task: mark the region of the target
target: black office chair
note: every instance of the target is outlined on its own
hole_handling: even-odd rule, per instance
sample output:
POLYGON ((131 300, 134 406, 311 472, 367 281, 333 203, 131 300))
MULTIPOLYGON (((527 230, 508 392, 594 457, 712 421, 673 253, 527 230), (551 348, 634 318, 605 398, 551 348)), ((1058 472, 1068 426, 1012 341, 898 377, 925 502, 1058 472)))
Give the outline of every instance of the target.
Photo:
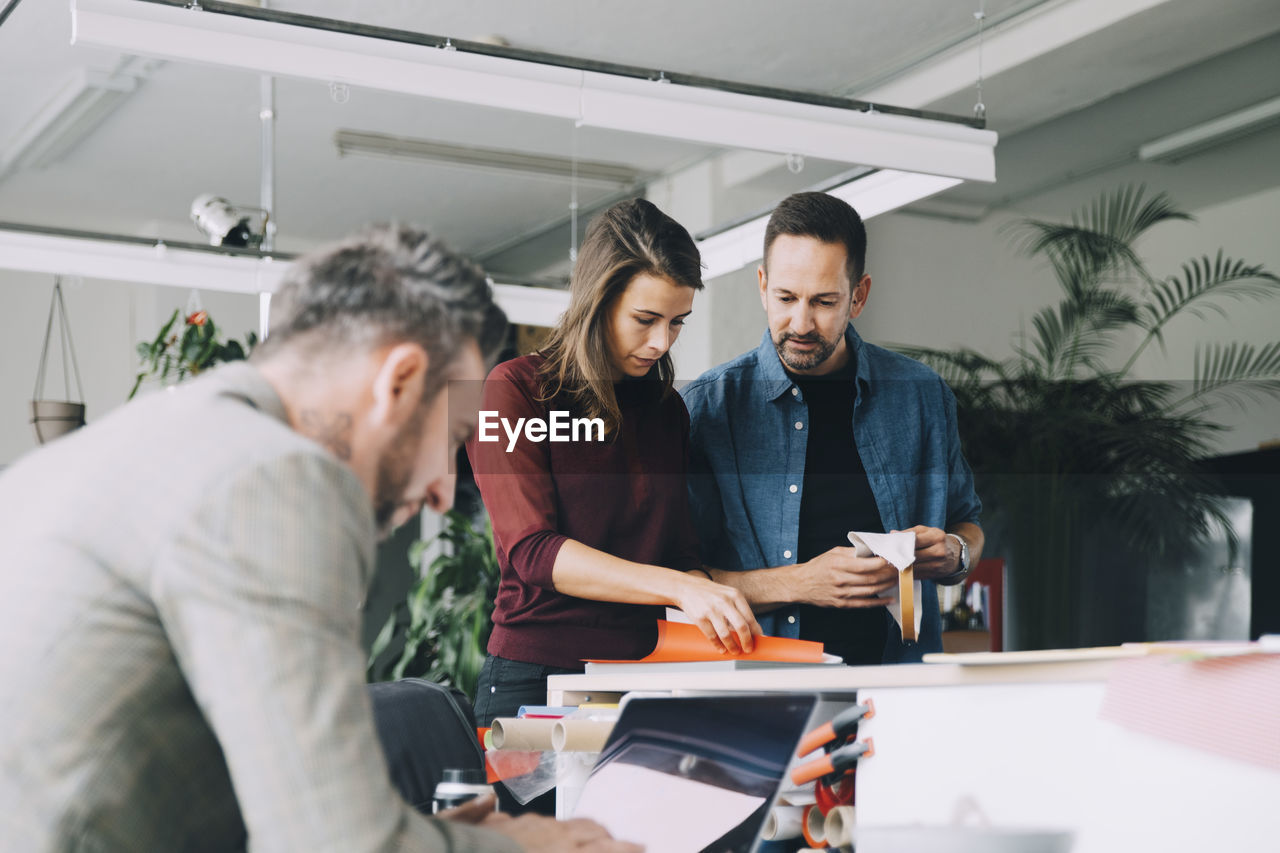
POLYGON ((473 707, 461 691, 417 678, 368 685, 377 733, 389 766, 392 782, 406 801, 424 814, 431 814, 433 793, 446 768, 484 769, 484 756, 477 739, 473 707))

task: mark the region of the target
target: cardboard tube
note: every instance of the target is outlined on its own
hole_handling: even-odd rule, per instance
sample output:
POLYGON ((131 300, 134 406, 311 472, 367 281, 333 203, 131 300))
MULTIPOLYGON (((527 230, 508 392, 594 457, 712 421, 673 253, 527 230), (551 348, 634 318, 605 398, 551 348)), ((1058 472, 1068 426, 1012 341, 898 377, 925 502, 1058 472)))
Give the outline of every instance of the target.
POLYGON ((553 719, 543 719, 495 718, 491 726, 492 741, 495 749, 504 750, 539 751, 551 751, 553 747, 553 728, 560 721, 553 719))
POLYGON ((852 844, 855 821, 855 807, 843 805, 832 808, 825 817, 824 827, 825 839, 830 846, 840 847, 852 844))
POLYGON ((900 571, 899 576, 899 594, 901 609, 901 633, 903 641, 914 641, 918 639, 915 626, 914 577, 914 565, 900 571))
POLYGON ((555 720, 551 738, 552 748, 559 752, 599 752, 604 746, 615 724, 615 721, 574 719, 555 720))
POLYGON ((825 834, 825 817, 816 804, 804 807, 804 821, 802 827, 802 834, 806 843, 811 847, 818 848, 826 847, 825 834))
POLYGON ((802 835, 805 806, 775 806, 768 814, 760 837, 765 841, 797 839, 802 835))

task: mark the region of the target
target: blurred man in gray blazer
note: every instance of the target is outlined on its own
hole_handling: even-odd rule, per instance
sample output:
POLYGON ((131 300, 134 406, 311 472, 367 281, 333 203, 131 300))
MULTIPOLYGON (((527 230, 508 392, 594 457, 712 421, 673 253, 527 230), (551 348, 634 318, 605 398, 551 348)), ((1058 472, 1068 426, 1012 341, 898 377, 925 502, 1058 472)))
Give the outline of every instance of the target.
POLYGON ((417 815, 393 792, 371 718, 359 638, 361 608, 372 569, 376 536, 426 507, 442 512, 452 504, 454 451, 474 430, 484 369, 502 340, 506 323, 480 270, 419 231, 384 227, 297 263, 272 303, 271 335, 246 363, 226 366, 171 391, 155 393, 18 461, 0 481, 0 851, 162 851, 251 849, 255 851, 633 851, 590 822, 493 815, 491 802, 436 820, 417 815))

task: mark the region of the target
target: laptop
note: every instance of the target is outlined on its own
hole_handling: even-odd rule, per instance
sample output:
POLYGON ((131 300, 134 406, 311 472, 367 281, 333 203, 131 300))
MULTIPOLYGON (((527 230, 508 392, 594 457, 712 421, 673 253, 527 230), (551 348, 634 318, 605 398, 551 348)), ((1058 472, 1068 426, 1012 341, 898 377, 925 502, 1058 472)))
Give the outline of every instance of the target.
POLYGON ((798 743, 809 727, 819 700, 816 694, 757 694, 674 698, 637 698, 627 702, 582 790, 573 814, 600 822, 615 838, 639 843, 655 853, 753 853, 758 850, 761 829, 778 796, 798 743))

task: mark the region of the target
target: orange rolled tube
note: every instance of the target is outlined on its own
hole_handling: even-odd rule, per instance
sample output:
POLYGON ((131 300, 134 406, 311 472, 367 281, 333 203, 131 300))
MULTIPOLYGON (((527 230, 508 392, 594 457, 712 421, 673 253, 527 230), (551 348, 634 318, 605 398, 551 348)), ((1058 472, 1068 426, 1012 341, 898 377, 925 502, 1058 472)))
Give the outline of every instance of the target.
POLYGON ((791 777, 794 784, 803 785, 833 773, 842 772, 854 764, 861 758, 871 757, 874 753, 873 741, 869 737, 867 740, 848 744, 832 752, 793 768, 791 777))
POLYGON ((856 730, 857 725, 861 720, 870 719, 874 716, 874 705, 868 698, 864 703, 850 707, 836 715, 831 721, 815 729, 804 736, 798 745, 796 754, 799 758, 808 754, 838 738, 844 737, 856 730))
POLYGON ((792 782, 796 785, 805 785, 829 774, 834 773, 834 767, 830 755, 825 755, 797 767, 791 773, 792 782))
POLYGON ((833 722, 828 722, 806 734, 802 739, 797 749, 797 755, 806 755, 821 747, 835 739, 836 735, 833 722))

